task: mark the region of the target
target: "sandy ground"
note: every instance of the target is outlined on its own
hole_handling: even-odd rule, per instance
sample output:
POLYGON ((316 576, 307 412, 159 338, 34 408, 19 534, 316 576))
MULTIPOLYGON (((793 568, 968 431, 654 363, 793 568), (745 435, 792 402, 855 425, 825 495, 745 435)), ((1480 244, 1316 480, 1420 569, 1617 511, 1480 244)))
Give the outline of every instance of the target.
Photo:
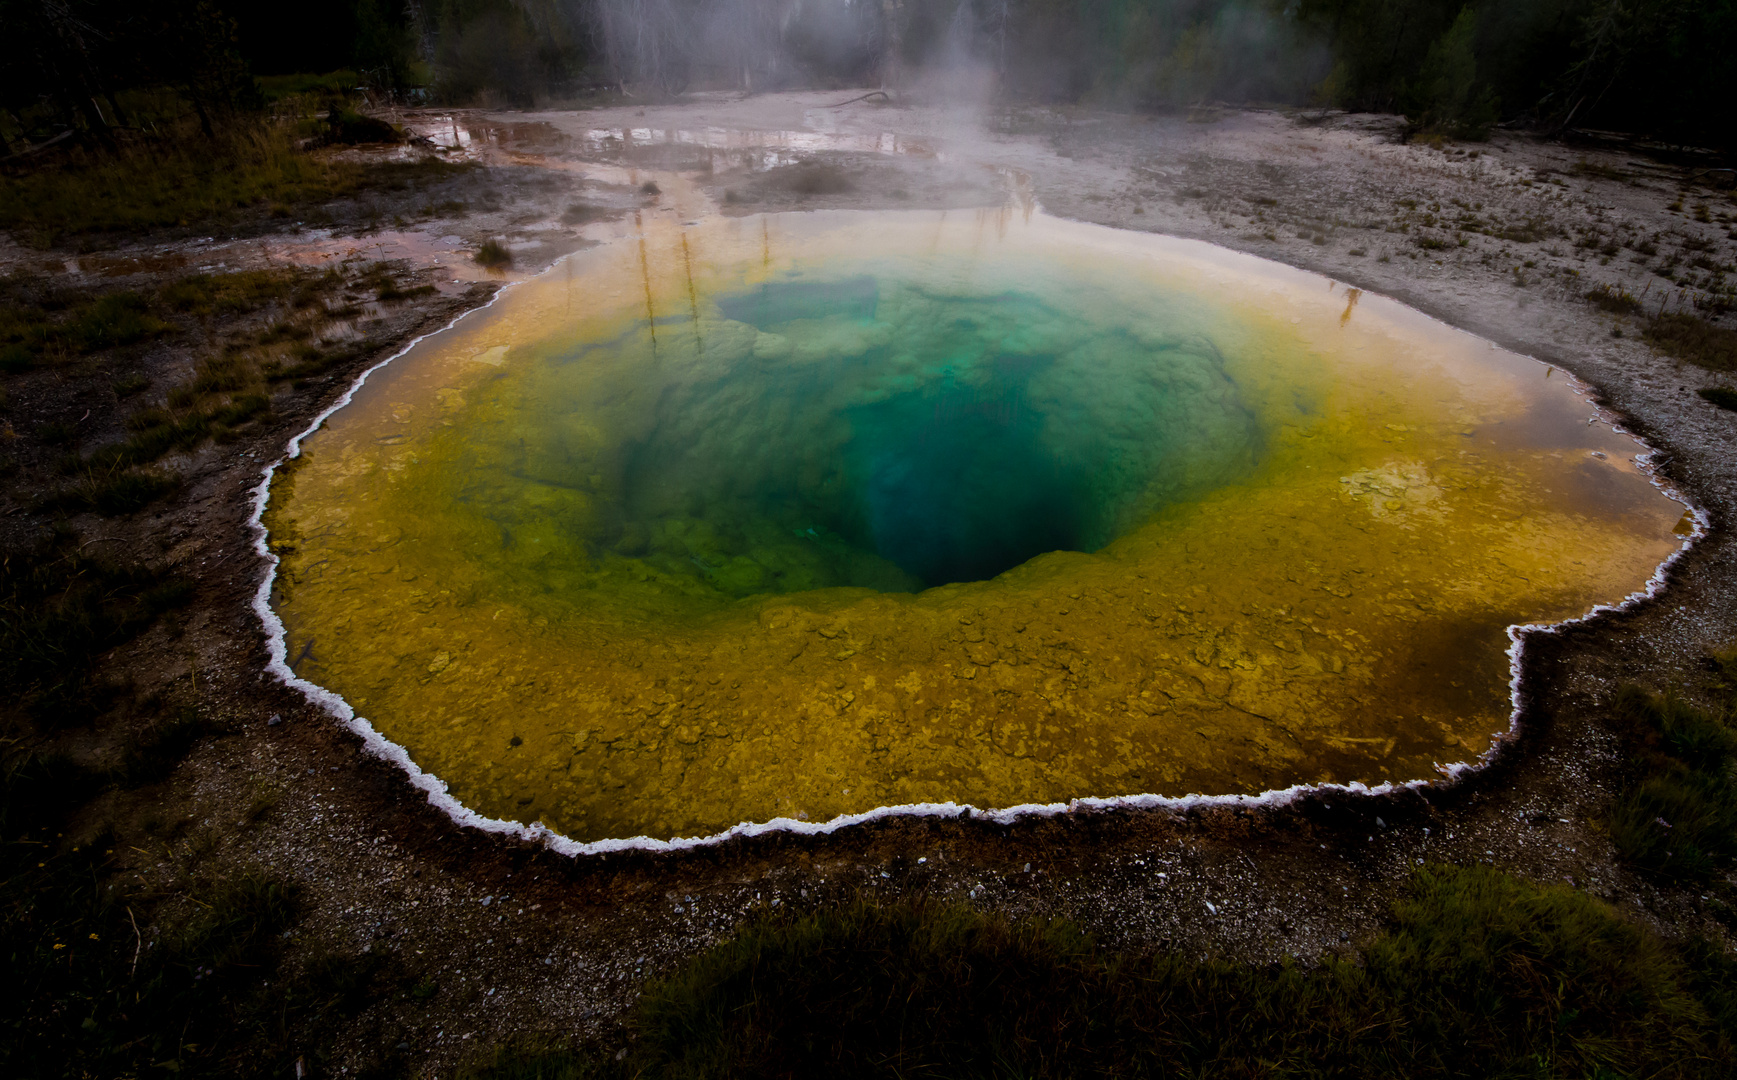
MULTIPOLYGON (((1537 881, 1571 881, 1665 931, 1730 937, 1706 895, 1661 892, 1618 866, 1598 823, 1618 774, 1617 741, 1600 714, 1622 682, 1692 691, 1706 680, 1703 655, 1737 637, 1737 552, 1728 531, 1737 502, 1737 419, 1693 394, 1715 377, 1654 353, 1633 322, 1601 312, 1581 297, 1598 283, 1620 286, 1655 308, 1690 310, 1713 268, 1737 262, 1737 199, 1652 161, 1501 135, 1483 146, 1405 145, 1387 119, 1243 112, 1154 119, 1036 110, 991 115, 863 102, 832 109, 847 93, 704 99, 671 106, 528 115, 418 114, 399 118, 492 166, 555 176, 464 220, 360 236, 328 227, 249 240, 180 240, 170 254, 190 266, 388 256, 444 281, 441 302, 395 328, 404 338, 438 324, 475 292, 466 251, 490 235, 508 239, 521 277, 577 246, 617 235, 631 214, 835 207, 979 206, 1028 195, 1049 214, 1212 241, 1401 299, 1447 322, 1571 371, 1668 457, 1663 474, 1711 515, 1714 530, 1675 570, 1659 598, 1528 646, 1521 732, 1490 769, 1457 785, 1380 798, 1325 791, 1287 808, 1088 812, 1002 825, 980 817, 889 819, 813 839, 778 834, 679 854, 624 854, 567 860, 527 844, 457 828, 321 712, 266 678, 264 645, 248 605, 262 573, 246 548, 251 488, 270 444, 205 453, 191 494, 157 525, 183 533, 173 557, 202 590, 174 648, 193 657, 199 695, 239 734, 202 743, 154 799, 174 808, 214 865, 260 864, 302 885, 309 912, 295 932, 299 949, 386 950, 395 987, 430 980, 433 997, 381 992, 321 1054, 338 1073, 396 1053, 423 1075, 442 1075, 479 1047, 525 1031, 610 1039, 640 985, 761 910, 857 895, 946 897, 1016 914, 1069 915, 1115 947, 1168 947, 1261 960, 1321 956, 1375 934, 1409 870, 1424 859, 1491 863, 1537 881), (277 801, 258 826, 235 826, 262 789, 277 801), (1656 271, 1704 282, 1681 289, 1656 271)), ((160 669, 166 641, 158 631, 118 651, 115 665, 160 669)), ((76 258, 8 249, 0 261, 60 274, 81 271, 76 258)), ((334 385, 298 403, 271 437, 278 444, 342 388, 334 385)), ((142 881, 186 868, 185 851, 135 866, 142 881)), ((108 252, 138 269, 163 250, 108 252)))

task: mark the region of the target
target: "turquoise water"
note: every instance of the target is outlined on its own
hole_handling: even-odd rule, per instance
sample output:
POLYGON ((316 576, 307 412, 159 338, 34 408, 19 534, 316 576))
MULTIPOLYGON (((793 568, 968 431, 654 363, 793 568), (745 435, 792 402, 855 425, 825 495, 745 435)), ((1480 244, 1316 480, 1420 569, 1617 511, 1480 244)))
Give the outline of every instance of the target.
POLYGON ((592 560, 631 559, 731 596, 855 585, 893 593, 991 578, 1047 551, 1096 551, 1169 502, 1248 470, 1259 460, 1263 429, 1196 316, 1153 314, 1142 336, 1070 309, 1066 287, 1046 292, 949 290, 931 263, 922 282, 888 268, 827 278, 796 275, 714 298, 702 318, 671 316, 608 341, 545 353, 524 376, 504 382, 483 407, 512 421, 491 426, 466 449, 467 486, 509 538, 522 529, 526 506, 484 494, 515 490, 527 480, 584 495, 596 511, 571 526, 592 560), (605 418, 608 453, 598 454, 590 426, 575 439, 567 430, 574 415, 605 418), (796 345, 816 341, 828 346, 803 353, 796 345))

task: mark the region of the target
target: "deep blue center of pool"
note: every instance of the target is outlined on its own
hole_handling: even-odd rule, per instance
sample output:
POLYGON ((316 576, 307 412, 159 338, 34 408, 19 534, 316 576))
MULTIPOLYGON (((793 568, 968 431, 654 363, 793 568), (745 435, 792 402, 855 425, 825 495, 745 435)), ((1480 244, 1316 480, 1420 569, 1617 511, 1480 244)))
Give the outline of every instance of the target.
POLYGON ((1051 551, 1096 551, 1174 500, 1208 489, 1249 468, 1262 438, 1214 344, 1197 333, 1169 336, 1148 317, 1137 326, 1093 324, 1067 298, 1042 291, 985 293, 860 274, 837 279, 776 281, 712 300, 717 315, 685 328, 678 319, 569 356, 575 371, 608 369, 615 388, 603 414, 595 397, 563 400, 562 365, 552 366, 521 414, 550 416, 547 441, 527 441, 527 470, 544 482, 609 493, 586 541, 603 567, 618 557, 737 597, 847 585, 896 592, 991 578, 1051 551), (572 454, 579 476, 562 478, 563 416, 615 416, 624 425, 610 471, 599 475, 595 451, 572 454))

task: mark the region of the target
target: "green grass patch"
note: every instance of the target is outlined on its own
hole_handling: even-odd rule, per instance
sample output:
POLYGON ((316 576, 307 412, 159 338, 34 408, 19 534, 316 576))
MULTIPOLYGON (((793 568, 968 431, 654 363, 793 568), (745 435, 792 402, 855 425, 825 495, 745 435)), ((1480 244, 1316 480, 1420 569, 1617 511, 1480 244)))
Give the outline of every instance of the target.
POLYGON ((8 687, 8 704, 52 725, 85 720, 104 704, 100 688, 92 686, 91 677, 97 655, 135 636, 164 613, 190 600, 191 586, 156 567, 108 562, 85 554, 68 542, 8 553, 0 563, 0 684, 8 687))
POLYGON ((1724 387, 1703 388, 1697 391, 1698 395, 1705 400, 1723 409, 1737 411, 1737 390, 1724 387))
MULTIPOLYGON (((1639 869, 1663 880, 1702 884, 1737 859, 1737 786, 1731 774, 1737 759, 1737 732, 1730 725, 1723 709, 1699 708, 1672 696, 1653 696, 1629 686, 1619 693, 1614 712, 1628 733, 1635 777, 1610 813, 1609 832, 1620 854, 1639 869)), ((1728 655, 1720 660, 1727 668, 1736 667, 1728 655)))
POLYGON ((196 708, 183 707, 151 724, 125 746, 120 762, 106 773, 106 777, 118 785, 131 788, 156 783, 165 780, 198 740, 221 731, 196 708))
POLYGON ((142 374, 130 374, 113 379, 110 387, 119 399, 123 399, 136 395, 149 387, 150 379, 142 374))
POLYGON ((304 343, 291 349, 292 361, 287 363, 277 362, 268 363, 264 368, 265 375, 272 380, 294 379, 298 388, 305 387, 307 380, 321 375, 368 352, 373 344, 365 341, 323 347, 304 343))
POLYGON ((301 286, 305 275, 277 270, 258 270, 219 274, 197 274, 181 278, 163 288, 159 295, 159 301, 175 311, 200 315, 225 315, 246 313, 291 296, 301 286))
MULTIPOLYGON (((284 964, 284 938, 297 922, 300 904, 292 886, 254 869, 211 865, 209 874, 183 874, 159 891, 119 866, 115 854, 132 852, 110 831, 75 839, 68 818, 107 787, 158 780, 204 725, 184 712, 146 735, 122 766, 102 773, 49 754, 10 754, 0 768, 0 944, 7 958, 8 993, 0 996, 0 1075, 12 1077, 185 1077, 291 1076, 298 1056, 322 1075, 336 1020, 353 1015, 369 1001, 399 989, 386 956, 315 950, 299 964, 284 964)), ((183 849, 210 843, 195 836, 183 849)))
POLYGON ((71 511, 90 511, 106 517, 118 516, 137 512, 176 489, 181 481, 174 474, 156 470, 134 469, 112 466, 104 470, 86 469, 84 475, 67 487, 50 495, 44 502, 49 507, 71 511))
POLYGON ((153 313, 150 299, 135 292, 116 292, 66 301, 47 289, 36 293, 9 280, 0 291, 0 333, 0 371, 15 373, 37 366, 149 340, 173 331, 173 326, 153 313))
POLYGON ((510 1047, 472 1067, 472 1080, 519 1078, 840 1076, 1065 1077, 1104 1076, 1715 1077, 1730 1059, 1730 960, 1721 954, 1688 958, 1591 897, 1562 886, 1535 886, 1486 868, 1419 869, 1385 932, 1353 959, 1331 959, 1312 969, 1289 963, 1263 967, 1173 954, 1132 957, 1106 953, 1065 923, 1007 922, 958 907, 924 904, 886 908, 864 904, 756 923, 646 990, 624 1061, 588 1048, 510 1047))
POLYGON ((342 69, 325 73, 303 73, 255 77, 255 81, 264 99, 269 102, 302 95, 348 95, 363 83, 362 76, 353 70, 342 69))
POLYGON ((75 352, 90 353, 114 347, 132 344, 163 333, 171 329, 170 325, 150 314, 145 298, 135 293, 119 292, 102 296, 80 311, 59 328, 75 352))
MULTIPOLYGON (((124 441, 100 447, 86 459, 85 466, 93 477, 121 476, 134 467, 148 464, 173 451, 193 449, 209 438, 227 439, 236 429, 271 412, 270 398, 262 392, 236 394, 226 400, 179 410, 153 406, 140 409, 127 418, 126 425, 133 433, 124 441)), ((178 389, 186 394, 171 393, 171 400, 190 406, 199 399, 197 395, 243 386, 259 377, 253 369, 219 361, 202 364, 192 384, 178 389)))
POLYGON ((153 340, 179 332, 175 317, 237 316, 276 303, 299 302, 306 293, 311 303, 334 287, 331 274, 316 275, 305 271, 264 270, 219 274, 195 274, 178 279, 153 292, 122 291, 94 294, 70 291, 43 280, 21 275, 0 279, 0 371, 13 373, 153 340))
MULTIPOLYGON (((383 302, 400 302, 431 295, 434 287, 403 284, 387 267, 377 267, 355 281, 336 271, 269 270, 188 275, 150 294, 114 293, 96 298, 58 293, 37 281, 10 279, 0 283, 0 294, 18 302, 0 309, 0 366, 14 371, 133 343, 146 337, 182 332, 193 321, 269 312, 271 319, 248 340, 232 341, 222 352, 201 358, 188 382, 170 388, 163 402, 138 408, 123 421, 128 435, 69 463, 69 471, 84 473, 77 482, 44 500, 54 506, 109 514, 131 512, 169 490, 163 474, 138 471, 172 452, 194 449, 209 439, 229 441, 246 425, 271 416, 270 383, 317 376, 370 350, 373 342, 320 345, 311 340, 331 319, 355 315, 355 307, 329 308, 329 298, 347 288, 372 289, 383 302)), ((54 446, 73 442, 76 432, 52 423, 37 430, 38 441, 54 446)), ((118 398, 132 397, 150 384, 142 375, 127 375, 111 383, 118 398)))
POLYGON ((363 189, 447 176, 465 167, 436 161, 363 163, 299 149, 295 131, 289 126, 263 123, 226 132, 214 142, 193 137, 152 141, 101 154, 74 151, 25 173, 0 176, 0 225, 22 243, 46 249, 87 233, 125 233, 229 223, 247 208, 262 208, 276 216, 290 217, 363 189))
POLYGON ((1697 316, 1685 313, 1661 314, 1649 322, 1644 332, 1646 339, 1667 354, 1709 370, 1725 372, 1737 371, 1737 330, 1717 326, 1697 316))
POLYGON ((0 1074, 18 1077, 156 1075, 239 1075, 223 1052, 261 971, 271 971, 281 943, 278 937, 297 914, 293 891, 270 877, 251 874, 194 888, 175 919, 153 926, 151 898, 126 896, 107 880, 106 836, 80 851, 46 840, 47 834, 7 836, 43 865, 16 865, 0 889, 0 933, 10 951, 8 1004, 0 1007, 9 1035, 0 1042, 0 1074))

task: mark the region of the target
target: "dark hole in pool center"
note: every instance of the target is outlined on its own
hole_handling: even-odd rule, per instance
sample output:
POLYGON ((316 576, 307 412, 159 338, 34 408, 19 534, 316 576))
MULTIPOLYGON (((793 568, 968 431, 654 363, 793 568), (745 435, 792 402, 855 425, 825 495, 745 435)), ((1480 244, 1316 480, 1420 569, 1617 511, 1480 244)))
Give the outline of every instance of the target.
POLYGON ((865 276, 838 281, 772 284, 716 302, 724 318, 752 326, 774 348, 809 349, 801 359, 753 356, 659 387, 654 419, 622 447, 614 526, 596 539, 599 554, 633 557, 735 596, 843 585, 906 593, 948 583, 987 580, 1048 552, 1098 550, 1166 504, 1246 470, 1258 454, 1261 434, 1213 343, 1197 334, 1139 341, 1127 328, 1081 320, 1038 294, 945 295, 865 276), (829 351, 825 343, 873 328, 868 346, 829 351), (1035 339, 1043 348, 1008 348, 1035 339))

